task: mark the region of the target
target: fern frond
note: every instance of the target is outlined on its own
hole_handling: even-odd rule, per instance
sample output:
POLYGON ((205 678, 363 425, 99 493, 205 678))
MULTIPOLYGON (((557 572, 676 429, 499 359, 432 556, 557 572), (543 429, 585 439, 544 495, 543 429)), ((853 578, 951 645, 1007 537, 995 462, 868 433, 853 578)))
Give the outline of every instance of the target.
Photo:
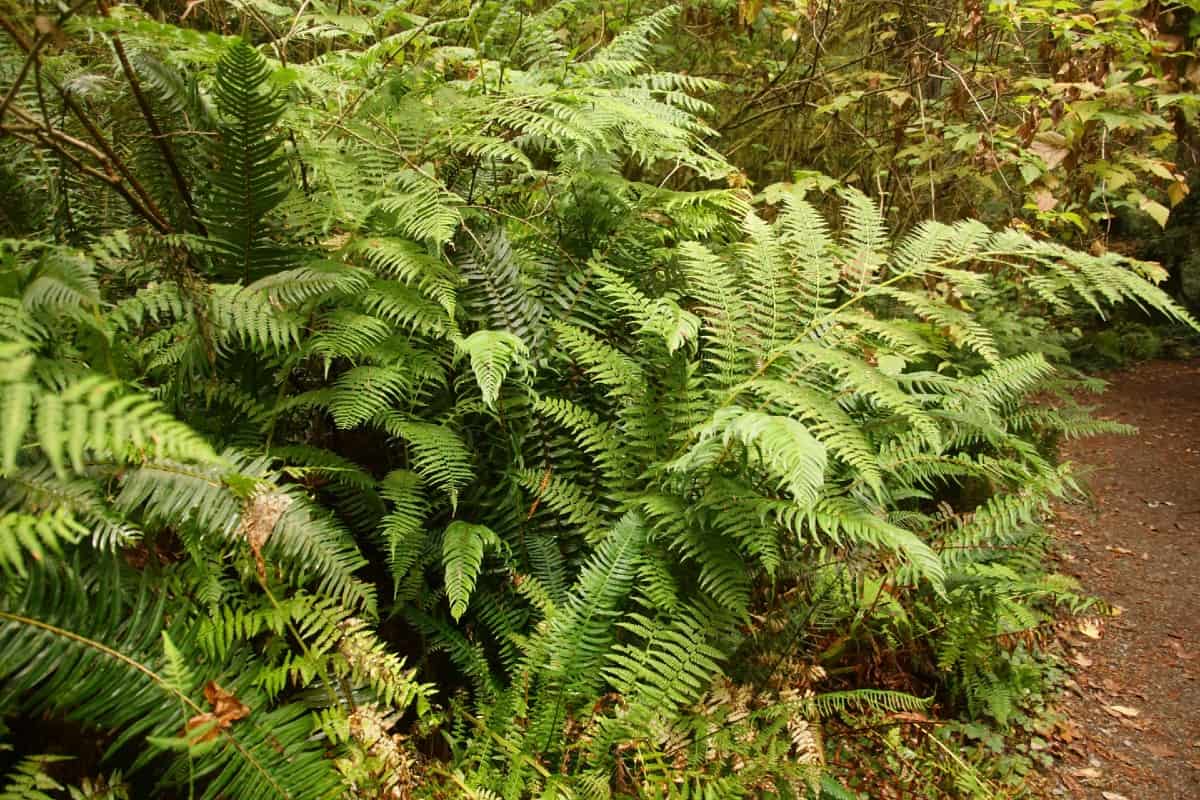
POLYGON ((392 503, 392 510, 380 521, 379 534, 388 557, 388 561, 395 584, 399 587, 417 560, 427 536, 424 526, 430 510, 420 478, 416 473, 403 470, 396 470, 388 474, 381 483, 381 495, 392 503))
POLYGON ((556 680, 576 686, 594 684, 599 676, 597 672, 613 636, 613 618, 628 595, 634 580, 646 533, 644 519, 632 512, 623 517, 600 544, 581 572, 575 588, 566 602, 549 621, 545 634, 544 651, 551 660, 548 669, 550 675, 556 680))
POLYGON ((636 288, 613 272, 593 263, 590 270, 600 284, 600 290, 632 321, 637 324, 639 332, 658 336, 663 340, 670 354, 696 338, 699 327, 699 318, 682 308, 673 300, 665 297, 652 300, 641 293, 636 288))
POLYGON ((0 416, 0 471, 9 472, 16 466, 19 452, 27 434, 34 433, 38 449, 60 476, 66 475, 68 463, 77 474, 85 470, 85 456, 89 454, 126 461, 145 456, 213 463, 218 459, 211 447, 197 434, 162 410, 162 405, 142 395, 126 394, 119 383, 96 375, 87 376, 57 394, 48 393, 24 379, 32 363, 20 344, 0 344, 0 370, 4 375, 4 396, 0 416))
POLYGON ((361 256, 379 275, 401 281, 417 288, 441 304, 448 314, 453 315, 456 305, 456 281, 444 264, 419 244, 405 239, 381 237, 372 237, 353 241, 348 248, 351 254, 361 256))
POLYGON ((655 620, 639 613, 631 613, 618 626, 640 641, 640 645, 618 644, 610 651, 604 677, 632 703, 644 704, 658 713, 669 713, 695 702, 709 688, 713 675, 720 674, 719 661, 724 660, 725 654, 705 642, 707 626, 698 610, 685 608, 678 610, 667 620, 655 620))
POLYGON ((457 505, 458 492, 473 478, 472 455, 463 441, 452 429, 445 425, 414 420, 395 412, 388 412, 377 418, 388 433, 407 442, 412 468, 431 484, 445 491, 453 505, 457 505))
POLYGON ((330 296, 353 296, 361 293, 367 288, 369 274, 366 270, 326 260, 311 261, 302 267, 276 272, 260 279, 247 287, 247 291, 264 293, 273 302, 291 306, 298 305, 319 298, 330 296))
POLYGON ((499 538, 486 526, 457 521, 450 524, 443 533, 443 544, 442 559, 445 570, 445 582, 452 616, 457 622, 465 613, 481 567, 485 549, 499 545, 499 538))
POLYGON ((461 352, 468 357, 485 404, 494 409, 501 387, 512 366, 527 363, 528 349, 522 341, 514 335, 505 331, 480 330, 456 343, 461 352))
POLYGON ((414 240, 425 241, 435 246, 441 246, 450 241, 463 219, 457 207, 464 202, 461 198, 445 189, 441 183, 426 175, 407 169, 395 177, 396 187, 374 203, 374 207, 386 214, 389 222, 399 233, 414 240))
POLYGON ((279 308, 263 293, 249 291, 235 285, 217 285, 212 288, 210 300, 210 316, 213 327, 224 336, 238 341, 253 349, 263 351, 285 351, 300 341, 300 326, 298 317, 289 311, 279 308))
POLYGON ((21 575, 26 575, 25 561, 27 556, 41 562, 50 554, 62 556, 62 543, 73 544, 88 534, 88 530, 77 521, 67 509, 61 508, 37 515, 17 513, 0 513, 0 568, 7 572, 15 572, 21 575))
POLYGON ((638 397, 645 392, 645 377, 636 361, 613 346, 576 327, 560 323, 551 323, 551 329, 555 332, 558 343, 600 384, 608 388, 615 397, 638 397))
POLYGON ((230 793, 249 798, 298 798, 335 790, 337 777, 312 737, 307 711, 295 704, 269 710, 251 686, 247 673, 206 671, 210 679, 247 707, 248 719, 222 726, 215 715, 177 686, 179 676, 159 647, 161 631, 165 631, 163 597, 151 591, 144 576, 126 605, 118 570, 109 561, 90 573, 37 571, 26 584, 22 595, 0 609, 0 674, 4 681, 6 701, 27 709, 55 710, 81 721, 124 731, 109 749, 110 755, 130 740, 144 737, 150 746, 140 762, 164 755, 164 748, 180 748, 195 761, 195 774, 206 775, 205 799, 230 793), (177 738, 191 717, 201 728, 196 737, 212 735, 216 740, 204 748, 177 738), (105 686, 137 687, 126 692, 103 692, 105 686))
POLYGON ((210 187, 204 214, 210 238, 220 256, 221 267, 226 276, 248 281, 282 265, 284 252, 269 235, 264 219, 287 196, 288 174, 280 139, 273 131, 284 112, 284 104, 275 89, 269 87, 270 70, 265 59, 247 43, 238 39, 226 49, 217 65, 214 95, 221 117, 218 127, 220 138, 213 151, 219 167, 209 173, 210 187))

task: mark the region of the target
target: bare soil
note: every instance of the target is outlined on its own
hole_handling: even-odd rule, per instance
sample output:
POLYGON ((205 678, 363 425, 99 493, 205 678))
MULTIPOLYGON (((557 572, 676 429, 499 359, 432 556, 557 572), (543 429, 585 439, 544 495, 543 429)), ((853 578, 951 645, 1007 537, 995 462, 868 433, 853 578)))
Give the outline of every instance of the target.
POLYGON ((1044 796, 1102 800, 1200 800, 1200 360, 1185 362, 1151 362, 1108 376, 1110 390, 1099 400, 1100 416, 1138 426, 1136 437, 1105 436, 1069 443, 1063 454, 1071 460, 1094 468, 1085 482, 1092 493, 1091 505, 1063 508, 1054 524, 1062 546, 1060 571, 1077 576, 1087 590, 1112 603, 1118 613, 1099 625, 1081 624, 1066 634, 1067 653, 1077 669, 1060 706, 1065 718, 1054 746, 1060 759, 1052 771, 1042 777, 1044 796))

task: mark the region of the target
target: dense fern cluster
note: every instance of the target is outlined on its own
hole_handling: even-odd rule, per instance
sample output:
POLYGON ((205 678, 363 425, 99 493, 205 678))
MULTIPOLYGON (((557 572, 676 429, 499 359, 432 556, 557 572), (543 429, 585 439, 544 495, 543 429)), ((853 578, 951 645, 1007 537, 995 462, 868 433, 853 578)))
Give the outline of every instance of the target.
MULTIPOLYGON (((1071 377, 1024 338, 1044 316, 1134 302, 1193 325, 1158 288, 1158 268, 1119 257, 1083 255, 1019 232, 933 222, 895 236, 867 197, 846 189, 834 218, 797 187, 774 187, 761 197, 716 185, 729 169, 707 142, 705 80, 650 69, 650 44, 672 13, 660 12, 581 54, 567 51, 558 32, 577 12, 569 1, 532 15, 503 3, 472 4, 466 16, 425 17, 382 3, 376 18, 257 3, 242 37, 165 23, 132 7, 80 7, 53 24, 78 48, 46 48, 29 8, 16 15, 0 63, 9 93, 0 148, 36 212, 4 215, 0 259, 0 711, 16 725, 59 716, 102 738, 105 762, 144 793, 214 797, 806 797, 822 784, 821 718, 863 710, 918 711, 932 696, 1003 721, 1017 701, 1003 650, 1085 599, 1040 566, 1042 509, 1074 486, 1046 443, 1110 428, 1067 401, 1032 406, 1030 396, 1071 388, 1071 377), (908 687, 828 677, 883 645, 902 655, 908 687)), ((56 792, 50 761, 22 760, 8 782, 56 792)))

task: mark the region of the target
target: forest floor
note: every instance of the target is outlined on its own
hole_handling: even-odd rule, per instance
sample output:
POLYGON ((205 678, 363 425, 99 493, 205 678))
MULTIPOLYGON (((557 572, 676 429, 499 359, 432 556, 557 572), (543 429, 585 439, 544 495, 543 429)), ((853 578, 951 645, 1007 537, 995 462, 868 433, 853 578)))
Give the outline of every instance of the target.
POLYGON ((1098 624, 1083 623, 1065 636, 1067 656, 1076 669, 1061 703, 1056 767, 1043 778, 1046 797, 1094 800, 1195 800, 1200 797, 1200 359, 1187 362, 1153 362, 1107 376, 1110 390, 1099 400, 1099 415, 1139 427, 1137 436, 1105 436, 1069 443, 1063 456, 1092 468, 1086 479, 1091 502, 1060 509, 1055 525, 1061 544, 1060 571, 1078 577, 1085 589, 1113 604, 1116 615, 1098 624))

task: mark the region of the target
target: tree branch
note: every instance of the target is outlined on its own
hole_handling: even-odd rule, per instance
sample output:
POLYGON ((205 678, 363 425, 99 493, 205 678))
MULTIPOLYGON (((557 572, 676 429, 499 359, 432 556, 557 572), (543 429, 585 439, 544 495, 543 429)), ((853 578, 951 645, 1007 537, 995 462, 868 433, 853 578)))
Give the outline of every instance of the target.
MULTIPOLYGON (((167 167, 177 191, 185 204, 192 224, 201 235, 208 235, 195 204, 193 198, 168 139, 164 134, 155 117, 134 70, 129 61, 121 40, 115 32, 111 37, 116 54, 131 90, 144 118, 151 135, 167 167)), ((107 4, 102 0, 98 3, 102 13, 107 17, 108 13, 107 4)))
MULTIPOLYGON (((158 229, 164 232, 170 232, 173 228, 158 208, 154 200, 113 149, 95 123, 89 118, 80 105, 57 81, 46 75, 46 79, 56 91, 66 106, 78 120, 99 149, 104 153, 105 163, 117 171, 128 184, 128 188, 137 196, 143 215, 158 229)), ((9 17, 0 15, 0 28, 4 29, 23 51, 28 54, 33 52, 33 47, 9 17)), ((71 11, 77 10, 90 0, 81 0, 71 11)), ((50 120, 44 120, 43 124, 47 130, 51 129, 50 120)), ((39 57, 34 53, 35 60, 39 57)))
POLYGON ((38 52, 48 37, 39 33, 28 52, 24 61, 12 85, 0 103, 0 123, 2 123, 9 106, 17 94, 26 77, 31 66, 37 59, 38 52))

